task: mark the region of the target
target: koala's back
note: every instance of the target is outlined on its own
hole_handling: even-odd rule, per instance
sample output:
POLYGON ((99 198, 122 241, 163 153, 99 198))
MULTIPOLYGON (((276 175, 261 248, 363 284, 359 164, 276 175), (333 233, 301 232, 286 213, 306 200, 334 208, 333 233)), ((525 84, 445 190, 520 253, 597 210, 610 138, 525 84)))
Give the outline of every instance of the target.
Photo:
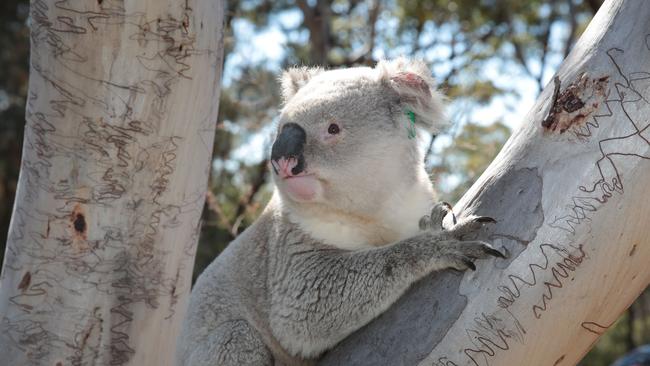
POLYGON ((209 346, 211 339, 221 326, 227 326, 232 328, 249 327, 260 335, 261 339, 267 338, 270 334, 268 323, 269 298, 266 288, 269 232, 273 231, 274 224, 272 214, 263 214, 255 223, 233 241, 204 271, 199 277, 192 291, 187 313, 178 343, 178 365, 185 365, 197 349, 209 346))

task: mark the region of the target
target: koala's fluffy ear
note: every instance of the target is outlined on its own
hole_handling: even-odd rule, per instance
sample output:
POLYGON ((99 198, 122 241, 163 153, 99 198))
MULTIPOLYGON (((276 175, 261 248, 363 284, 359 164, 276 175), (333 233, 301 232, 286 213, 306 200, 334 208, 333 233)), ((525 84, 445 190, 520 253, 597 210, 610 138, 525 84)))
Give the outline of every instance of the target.
POLYGON ((324 70, 319 67, 313 68, 304 67, 293 67, 284 71, 280 79, 282 90, 282 95, 285 102, 295 95, 299 89, 309 82, 312 77, 322 72, 324 70))
POLYGON ((400 102, 405 114, 408 109, 413 112, 415 116, 416 126, 420 127, 435 133, 440 132, 443 128, 447 126, 448 122, 444 112, 444 100, 441 94, 436 91, 433 79, 429 70, 425 63, 420 60, 411 60, 404 58, 399 58, 392 61, 381 60, 376 67, 379 72, 379 77, 381 81, 398 94, 400 102))

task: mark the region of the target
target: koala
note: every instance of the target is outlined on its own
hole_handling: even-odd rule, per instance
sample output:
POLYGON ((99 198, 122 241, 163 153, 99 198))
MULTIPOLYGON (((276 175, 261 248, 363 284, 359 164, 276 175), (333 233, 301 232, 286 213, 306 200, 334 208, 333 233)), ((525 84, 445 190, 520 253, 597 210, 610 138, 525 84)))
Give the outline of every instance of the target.
POLYGON ((458 270, 475 269, 474 260, 502 254, 483 241, 463 239, 494 219, 474 216, 443 226, 443 220, 452 210, 448 204, 436 202, 434 189, 424 166, 424 152, 417 140, 424 130, 435 131, 445 124, 442 97, 435 91, 429 71, 423 62, 404 59, 381 61, 374 68, 362 67, 326 71, 320 68, 296 68, 285 71, 281 79, 284 102, 279 119, 277 134, 270 153, 270 169, 275 188, 272 199, 259 218, 230 244, 201 274, 194 287, 180 337, 177 356, 179 365, 313 365, 320 355, 385 311, 414 283, 431 272, 449 268, 458 270))

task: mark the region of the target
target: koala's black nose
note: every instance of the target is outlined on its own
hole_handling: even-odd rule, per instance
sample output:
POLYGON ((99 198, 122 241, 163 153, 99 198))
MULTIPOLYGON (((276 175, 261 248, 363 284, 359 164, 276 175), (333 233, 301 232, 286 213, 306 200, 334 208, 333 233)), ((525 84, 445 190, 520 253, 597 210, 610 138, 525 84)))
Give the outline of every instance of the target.
POLYGON ((291 173, 294 175, 301 173, 305 168, 305 163, 303 154, 304 146, 306 142, 306 132, 302 127, 295 123, 288 123, 283 126, 272 147, 271 156, 271 160, 278 162, 282 159, 288 159, 293 158, 297 160, 297 164, 291 169, 291 173))

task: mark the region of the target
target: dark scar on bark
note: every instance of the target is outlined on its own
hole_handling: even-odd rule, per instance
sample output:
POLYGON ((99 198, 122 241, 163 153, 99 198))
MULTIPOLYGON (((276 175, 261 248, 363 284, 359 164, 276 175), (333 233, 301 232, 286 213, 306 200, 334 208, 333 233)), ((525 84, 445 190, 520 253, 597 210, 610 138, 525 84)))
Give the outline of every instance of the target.
POLYGON ((554 84, 554 91, 551 100, 551 105, 541 124, 546 129, 551 131, 563 133, 573 126, 583 124, 587 121, 588 117, 598 108, 601 102, 605 100, 606 89, 609 77, 605 76, 597 78, 590 78, 584 73, 574 81, 569 84, 561 90, 561 83, 559 77, 555 76, 553 80, 554 84))
POLYGON ((29 286, 31 282, 31 274, 28 270, 24 275, 19 284, 17 288, 22 291, 25 291, 29 286))
POLYGON ((76 213, 76 217, 73 224, 75 229, 78 233, 82 234, 85 232, 86 226, 85 219, 83 215, 78 213, 77 215, 76 213))
POLYGON ((76 205, 73 210, 70 216, 71 226, 74 231, 73 233, 75 237, 81 239, 85 240, 87 236, 87 224, 83 210, 80 205, 76 205))

